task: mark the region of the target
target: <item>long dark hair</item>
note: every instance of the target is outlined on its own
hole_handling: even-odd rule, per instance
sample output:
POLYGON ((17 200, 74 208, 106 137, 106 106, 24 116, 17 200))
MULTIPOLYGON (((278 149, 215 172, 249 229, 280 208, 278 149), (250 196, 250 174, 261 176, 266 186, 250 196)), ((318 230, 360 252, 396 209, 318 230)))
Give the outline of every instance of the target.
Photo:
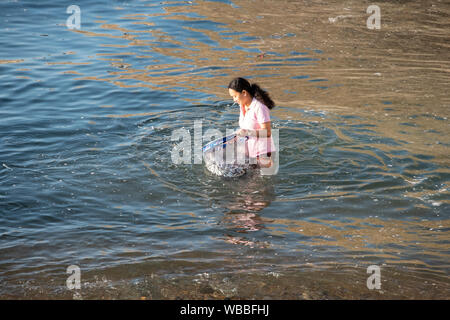
POLYGON ((253 97, 265 105, 271 110, 275 105, 275 104, 266 91, 262 89, 256 84, 250 84, 248 80, 239 77, 234 79, 229 83, 228 88, 236 91, 240 93, 245 90, 253 97))

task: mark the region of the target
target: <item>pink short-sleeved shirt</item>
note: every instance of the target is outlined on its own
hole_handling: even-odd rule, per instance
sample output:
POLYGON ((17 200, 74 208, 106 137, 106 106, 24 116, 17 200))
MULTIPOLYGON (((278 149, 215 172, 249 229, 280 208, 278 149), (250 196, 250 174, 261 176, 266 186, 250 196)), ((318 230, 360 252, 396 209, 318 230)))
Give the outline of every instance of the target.
MULTIPOLYGON (((268 107, 256 99, 254 97, 252 101, 249 108, 245 114, 245 117, 242 108, 240 113, 239 124, 242 129, 253 130, 262 129, 261 124, 271 121, 268 107)), ((250 157, 256 157, 260 155, 263 155, 269 152, 274 152, 275 148, 272 136, 268 138, 262 138, 250 137, 248 141, 248 148, 250 157)))

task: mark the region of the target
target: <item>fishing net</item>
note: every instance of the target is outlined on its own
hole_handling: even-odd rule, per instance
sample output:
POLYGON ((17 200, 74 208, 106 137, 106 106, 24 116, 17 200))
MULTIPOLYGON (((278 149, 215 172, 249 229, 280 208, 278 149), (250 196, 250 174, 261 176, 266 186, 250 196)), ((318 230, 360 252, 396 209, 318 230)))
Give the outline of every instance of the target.
POLYGON ((248 171, 256 166, 255 159, 248 158, 248 153, 246 149, 246 142, 249 137, 238 137, 234 134, 229 136, 213 141, 203 147, 203 157, 207 170, 216 175, 226 177, 239 177, 245 175, 248 171))

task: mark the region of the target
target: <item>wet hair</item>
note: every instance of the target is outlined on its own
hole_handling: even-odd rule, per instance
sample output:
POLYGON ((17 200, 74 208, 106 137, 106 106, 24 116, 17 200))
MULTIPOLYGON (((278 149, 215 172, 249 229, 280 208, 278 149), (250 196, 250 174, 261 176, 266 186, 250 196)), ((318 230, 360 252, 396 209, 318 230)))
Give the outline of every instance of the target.
POLYGON ((256 84, 250 84, 248 80, 239 77, 234 79, 229 83, 228 88, 236 91, 240 93, 245 90, 253 97, 265 105, 271 110, 275 105, 275 104, 266 91, 262 89, 256 84))

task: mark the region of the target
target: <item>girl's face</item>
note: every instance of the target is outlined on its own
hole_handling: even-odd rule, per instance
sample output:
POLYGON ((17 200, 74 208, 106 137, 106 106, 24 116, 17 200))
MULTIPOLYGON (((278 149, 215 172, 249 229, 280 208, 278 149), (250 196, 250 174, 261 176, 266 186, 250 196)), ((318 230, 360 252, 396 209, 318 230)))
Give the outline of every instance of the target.
POLYGON ((229 89, 229 93, 235 103, 237 103, 242 107, 248 105, 249 105, 249 99, 251 104, 251 102, 250 96, 245 89, 241 92, 238 92, 233 89, 229 89))

